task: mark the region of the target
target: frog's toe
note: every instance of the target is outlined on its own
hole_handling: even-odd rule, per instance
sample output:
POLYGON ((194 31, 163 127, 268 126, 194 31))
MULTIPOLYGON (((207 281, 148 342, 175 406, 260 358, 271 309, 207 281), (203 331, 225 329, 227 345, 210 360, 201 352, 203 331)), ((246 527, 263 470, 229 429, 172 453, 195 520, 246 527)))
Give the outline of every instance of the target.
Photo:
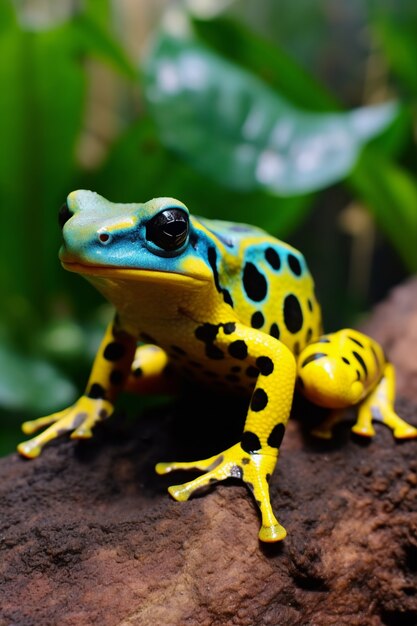
POLYGON ((29 435, 33 434, 41 429, 54 423, 60 420, 66 413, 68 409, 63 409, 65 410, 43 417, 42 417, 22 423, 21 428, 24 434, 29 435))
POLYGON ((166 463, 160 462, 156 464, 155 469, 156 473, 159 475, 164 475, 171 472, 174 468, 172 467, 173 463, 166 463))
POLYGON ((363 437, 371 438, 375 436, 375 430, 371 424, 365 425, 359 424, 357 423, 352 427, 351 432, 357 435, 363 437))
POLYGON ((280 524, 278 523, 270 526, 266 526, 262 525, 259 532, 258 536, 260 540, 266 543, 272 543, 280 541, 284 539, 287 535, 286 529, 280 524))
POLYGON ((156 469, 159 474, 167 473, 174 470, 183 469, 198 469, 206 472, 193 480, 180 485, 170 486, 168 490, 171 496, 178 501, 187 501, 193 493, 206 487, 214 483, 230 477, 242 477, 241 472, 235 472, 225 460, 223 455, 217 455, 207 460, 188 463, 182 463, 158 464, 156 469))
POLYGON ((408 423, 404 422, 404 423, 397 426, 393 431, 393 436, 397 439, 409 439, 417 437, 417 429, 408 423))
POLYGON ((170 494, 176 501, 183 502, 188 500, 192 494, 199 487, 195 487, 192 483, 195 481, 189 481, 191 482, 180 485, 175 485, 168 487, 168 491, 170 494))
POLYGON ((22 432, 26 435, 30 435, 36 432, 36 431, 42 427, 36 424, 37 420, 33 420, 31 421, 27 421, 21 424, 21 428, 22 432))
POLYGON ((156 474, 162 475, 167 474, 173 471, 182 470, 189 470, 210 471, 219 465, 223 459, 223 455, 215 455, 204 460, 188 462, 160 462, 155 467, 156 474))
POLYGON ((42 450, 42 446, 38 444, 35 437, 35 439, 20 443, 17 447, 17 451, 23 456, 30 459, 33 459, 39 456, 42 450))

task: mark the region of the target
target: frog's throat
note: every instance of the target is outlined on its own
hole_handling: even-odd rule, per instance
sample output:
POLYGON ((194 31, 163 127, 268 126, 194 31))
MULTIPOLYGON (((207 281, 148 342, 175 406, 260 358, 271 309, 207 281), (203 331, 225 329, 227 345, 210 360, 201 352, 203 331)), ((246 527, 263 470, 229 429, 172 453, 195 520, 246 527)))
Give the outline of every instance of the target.
POLYGON ((120 268, 90 265, 75 262, 61 261, 63 267, 67 270, 88 277, 97 277, 128 280, 138 282, 163 283, 173 283, 191 286, 199 284, 206 284, 209 280, 199 275, 186 275, 178 273, 136 268, 120 268))

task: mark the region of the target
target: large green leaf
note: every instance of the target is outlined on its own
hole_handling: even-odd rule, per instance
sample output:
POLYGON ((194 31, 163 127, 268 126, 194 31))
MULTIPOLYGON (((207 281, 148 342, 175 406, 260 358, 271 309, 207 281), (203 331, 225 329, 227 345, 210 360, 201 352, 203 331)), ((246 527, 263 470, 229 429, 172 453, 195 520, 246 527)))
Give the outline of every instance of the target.
POLYGON ((150 109, 156 120, 163 140, 168 146, 189 160, 199 170, 228 187, 243 190, 263 189, 282 195, 300 194, 320 189, 344 178, 353 167, 364 143, 385 129, 395 117, 398 107, 392 103, 359 109, 349 112, 321 113, 307 112, 296 108, 256 77, 220 57, 195 41, 178 39, 162 34, 157 41, 145 66, 147 81, 146 90, 150 109))

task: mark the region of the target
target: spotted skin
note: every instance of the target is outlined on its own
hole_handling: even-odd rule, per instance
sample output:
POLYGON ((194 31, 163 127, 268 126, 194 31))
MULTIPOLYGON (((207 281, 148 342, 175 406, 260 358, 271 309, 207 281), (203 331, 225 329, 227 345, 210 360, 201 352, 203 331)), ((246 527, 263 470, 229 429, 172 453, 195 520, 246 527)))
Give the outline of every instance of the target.
POLYGON ((395 374, 393 366, 387 362, 383 350, 377 342, 362 333, 352 329, 344 329, 337 332, 320 337, 317 341, 310 343, 300 354, 297 361, 297 372, 300 391, 313 403, 331 409, 331 413, 323 423, 312 432, 317 436, 326 439, 331 438, 333 428, 340 420, 344 408, 354 405, 358 405, 358 418, 352 429, 355 434, 371 438, 375 433, 372 421, 380 421, 391 429, 395 438, 401 439, 417 437, 417 429, 410 425, 397 415, 394 410, 395 392, 395 374))
POLYGON ((90 191, 77 191, 70 194, 60 216, 64 241, 60 256, 64 267, 85 277, 114 305, 117 313, 99 348, 84 395, 73 406, 59 413, 24 424, 24 430, 28 434, 48 425, 44 432, 19 445, 19 452, 28 457, 36 457, 47 442, 65 432, 72 432, 72 437, 90 437, 95 424, 111 414, 118 395, 123 389, 145 393, 161 390, 172 390, 178 378, 185 377, 210 387, 248 395, 248 409, 241 440, 230 448, 209 458, 191 463, 159 463, 155 470, 162 474, 179 469, 200 469, 203 475, 187 483, 170 487, 169 492, 178 500, 185 500, 201 487, 229 477, 238 477, 250 488, 260 509, 262 522, 259 536, 262 541, 272 542, 284 539, 286 532, 273 513, 270 501, 268 482, 274 470, 291 407, 296 377, 295 354, 322 333, 320 308, 315 297, 313 282, 303 257, 297 250, 252 226, 192 217, 183 203, 171 198, 157 198, 143 204, 114 204, 90 191))

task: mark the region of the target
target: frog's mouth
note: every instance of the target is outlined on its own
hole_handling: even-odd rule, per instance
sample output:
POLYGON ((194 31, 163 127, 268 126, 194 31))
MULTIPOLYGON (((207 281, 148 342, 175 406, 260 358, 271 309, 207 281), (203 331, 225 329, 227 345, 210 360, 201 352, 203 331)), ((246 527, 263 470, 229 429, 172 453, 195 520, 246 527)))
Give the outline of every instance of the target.
POLYGON ((198 283, 207 285, 208 279, 198 274, 184 274, 159 270, 142 269, 138 268, 102 266, 93 265, 61 260, 62 267, 67 270, 88 277, 107 278, 117 280, 117 279, 129 281, 156 283, 175 283, 179 285, 190 286, 196 286, 198 283))

